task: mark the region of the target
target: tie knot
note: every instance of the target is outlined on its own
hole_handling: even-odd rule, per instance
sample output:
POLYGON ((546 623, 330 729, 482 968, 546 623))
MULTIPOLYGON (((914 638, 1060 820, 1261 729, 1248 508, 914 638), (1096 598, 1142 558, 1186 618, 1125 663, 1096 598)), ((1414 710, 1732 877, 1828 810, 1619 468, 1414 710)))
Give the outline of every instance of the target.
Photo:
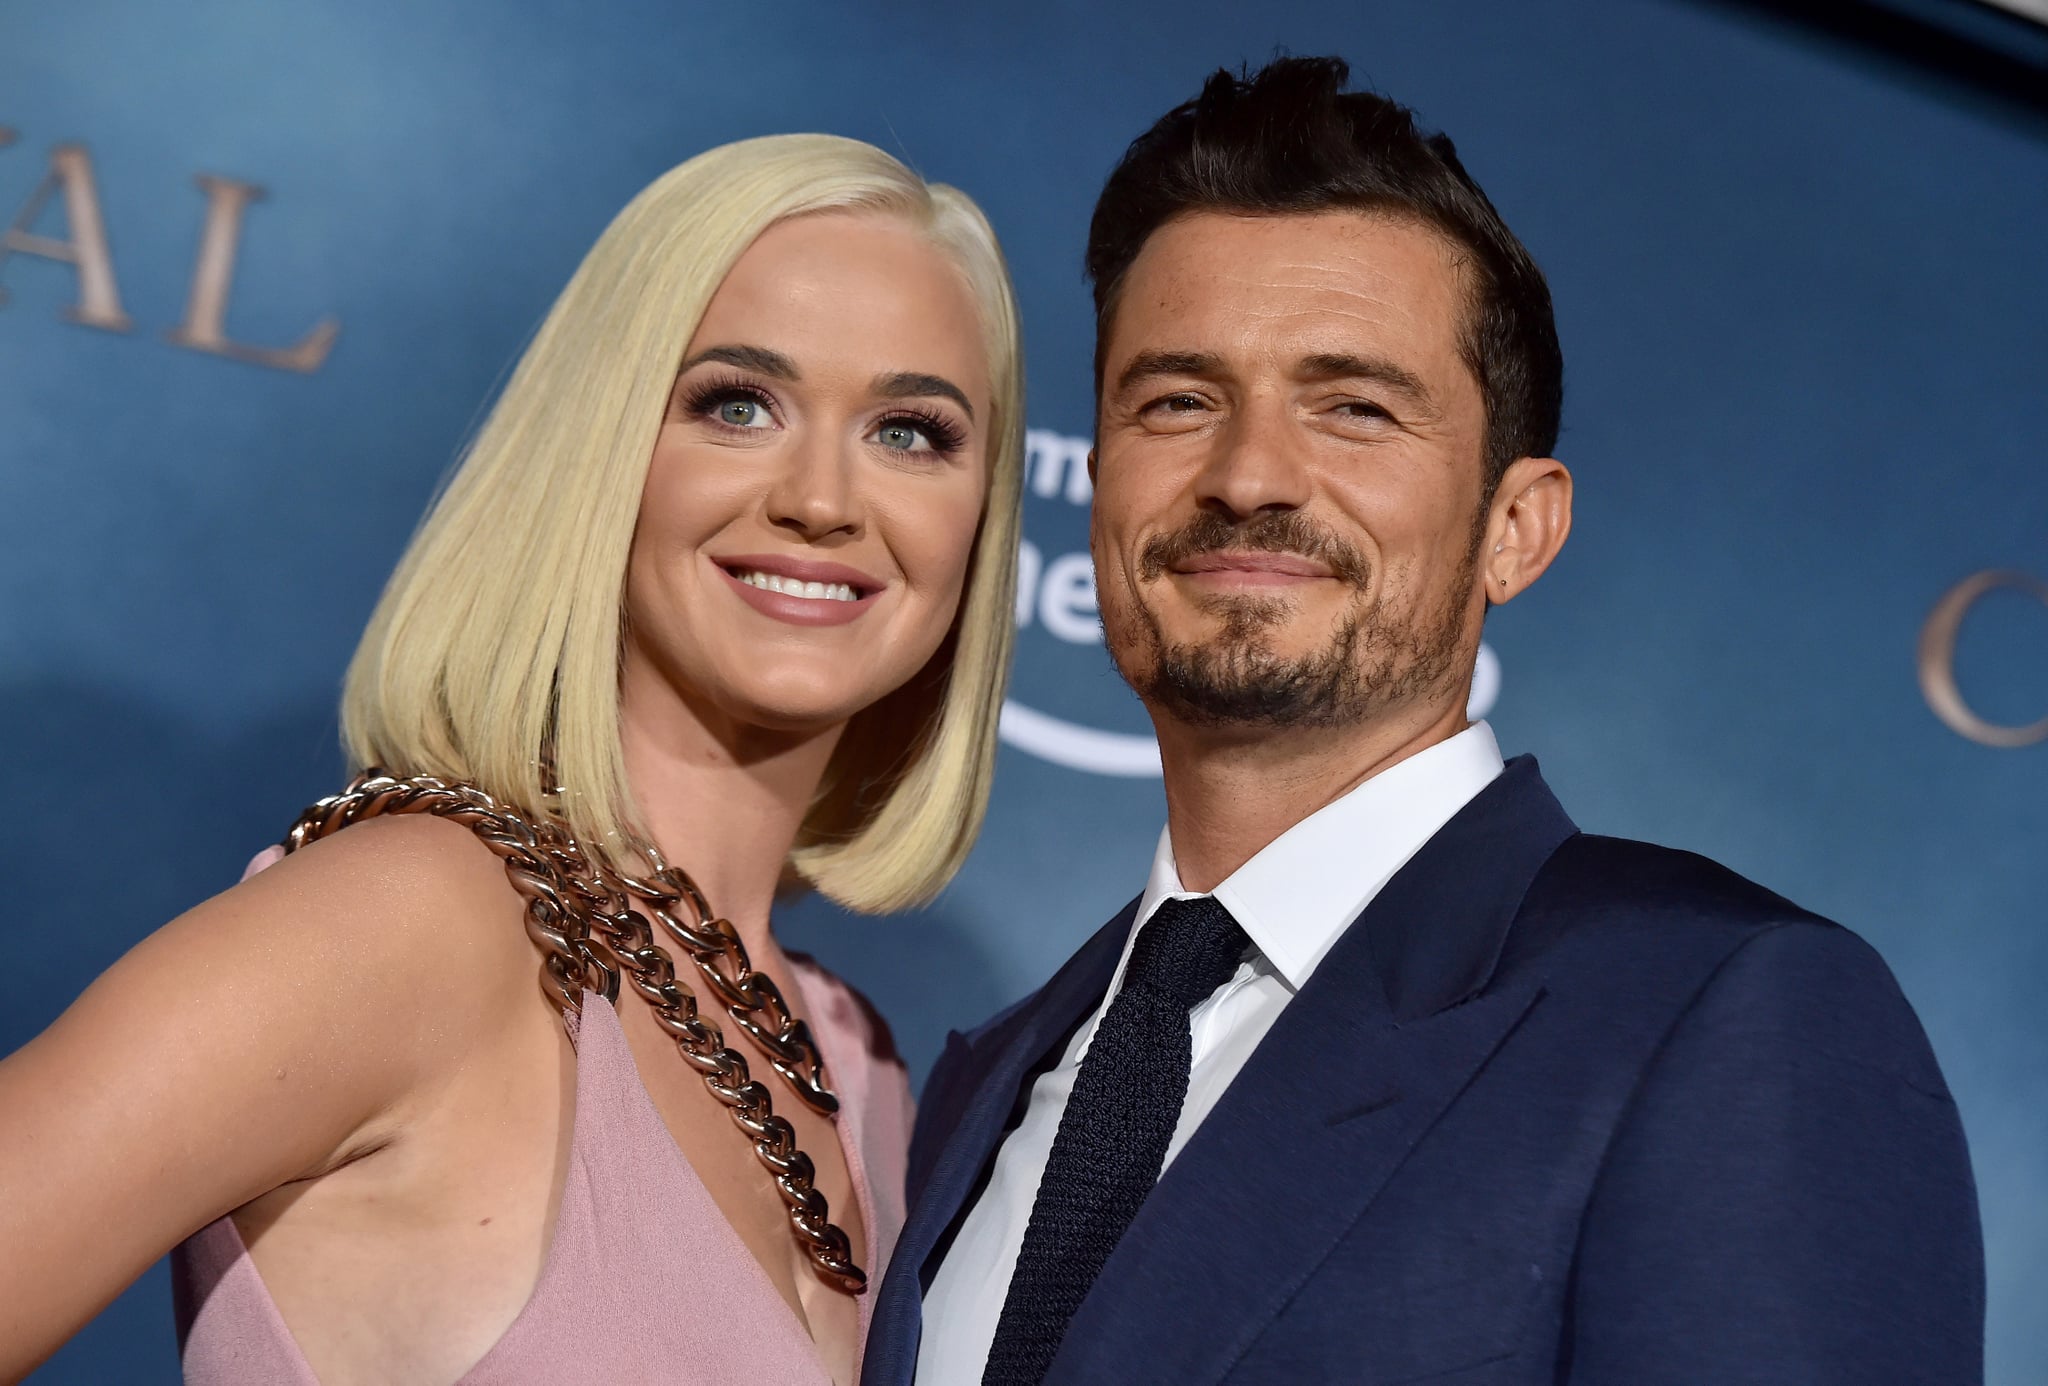
POLYGON ((1209 895, 1190 899, 1165 900, 1138 933, 1124 980, 1125 988, 1142 988, 1164 996, 1183 1009, 1190 1008, 1215 991, 1234 974, 1251 941, 1226 908, 1209 895))

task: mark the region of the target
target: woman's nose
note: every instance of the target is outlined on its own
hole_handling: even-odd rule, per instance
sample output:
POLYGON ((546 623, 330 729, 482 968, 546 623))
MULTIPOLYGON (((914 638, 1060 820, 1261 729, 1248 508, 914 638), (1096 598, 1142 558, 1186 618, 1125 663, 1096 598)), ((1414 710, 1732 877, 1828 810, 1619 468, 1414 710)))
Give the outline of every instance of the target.
POLYGON ((859 534, 863 518, 854 472, 856 461, 849 446, 829 437, 818 436, 798 442, 789 452, 787 462, 767 498, 770 522, 792 530, 811 541, 837 532, 859 534))

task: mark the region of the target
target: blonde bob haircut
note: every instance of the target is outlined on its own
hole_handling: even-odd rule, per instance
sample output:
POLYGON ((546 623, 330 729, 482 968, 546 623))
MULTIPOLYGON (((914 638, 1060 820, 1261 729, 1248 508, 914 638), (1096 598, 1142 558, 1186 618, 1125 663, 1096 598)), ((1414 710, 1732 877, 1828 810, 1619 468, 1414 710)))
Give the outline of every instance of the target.
POLYGON ((1023 457, 1022 378, 1016 305, 997 240, 977 206, 956 188, 926 183, 888 154, 861 142, 816 134, 747 139, 706 152, 657 179, 614 218, 556 301, 388 582, 346 673, 342 736, 353 765, 466 780, 532 815, 555 811, 579 840, 622 866, 628 833, 642 829, 623 766, 618 708, 625 571, 650 459, 683 355, 714 293, 738 257, 768 226, 790 217, 848 209, 903 217, 960 269, 980 308, 991 382, 990 487, 958 614, 940 649, 918 676, 850 721, 797 836, 787 867, 826 895, 856 911, 887 912, 926 902, 944 886, 967 855, 985 814, 1012 642, 1023 457), (544 792, 548 746, 560 799, 544 792))

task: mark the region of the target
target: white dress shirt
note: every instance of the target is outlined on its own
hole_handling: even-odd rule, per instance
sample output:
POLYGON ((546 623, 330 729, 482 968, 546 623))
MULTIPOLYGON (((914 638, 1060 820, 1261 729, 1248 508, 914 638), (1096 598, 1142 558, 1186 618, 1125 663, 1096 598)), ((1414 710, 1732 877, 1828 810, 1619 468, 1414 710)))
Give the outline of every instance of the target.
MULTIPOLYGON (((1192 1063, 1189 1087, 1165 1159, 1169 1165, 1214 1106, 1280 1013, 1347 927, 1388 881, 1440 828, 1499 774, 1504 765, 1491 729, 1482 722, 1385 770, 1284 832, 1213 891, 1255 945, 1230 981, 1191 1010, 1192 1063)), ((915 1376, 917 1386, 964 1386, 981 1380, 1037 1192, 1081 1062, 1111 1000, 1118 994, 1137 932, 1165 899, 1196 897, 1182 889, 1168 832, 1162 829, 1150 876, 1102 1005, 1076 1031, 1059 1062, 1035 1082, 1024 1117, 997 1152, 988 1184, 965 1220, 923 1300, 924 1327, 915 1376)))

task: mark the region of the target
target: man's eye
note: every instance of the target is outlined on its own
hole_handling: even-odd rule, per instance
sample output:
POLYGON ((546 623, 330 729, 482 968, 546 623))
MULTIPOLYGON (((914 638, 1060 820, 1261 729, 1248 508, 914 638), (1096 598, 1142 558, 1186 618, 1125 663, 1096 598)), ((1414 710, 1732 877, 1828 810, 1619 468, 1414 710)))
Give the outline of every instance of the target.
POLYGON ((1177 393, 1162 397, 1154 402, 1151 408, 1174 413, 1186 413, 1198 411, 1204 408, 1205 404, 1200 396, 1189 393, 1177 393))
POLYGON ((1392 417, 1385 408, 1369 401, 1349 401, 1339 406, 1338 412, 1353 418, 1387 418, 1392 417))

